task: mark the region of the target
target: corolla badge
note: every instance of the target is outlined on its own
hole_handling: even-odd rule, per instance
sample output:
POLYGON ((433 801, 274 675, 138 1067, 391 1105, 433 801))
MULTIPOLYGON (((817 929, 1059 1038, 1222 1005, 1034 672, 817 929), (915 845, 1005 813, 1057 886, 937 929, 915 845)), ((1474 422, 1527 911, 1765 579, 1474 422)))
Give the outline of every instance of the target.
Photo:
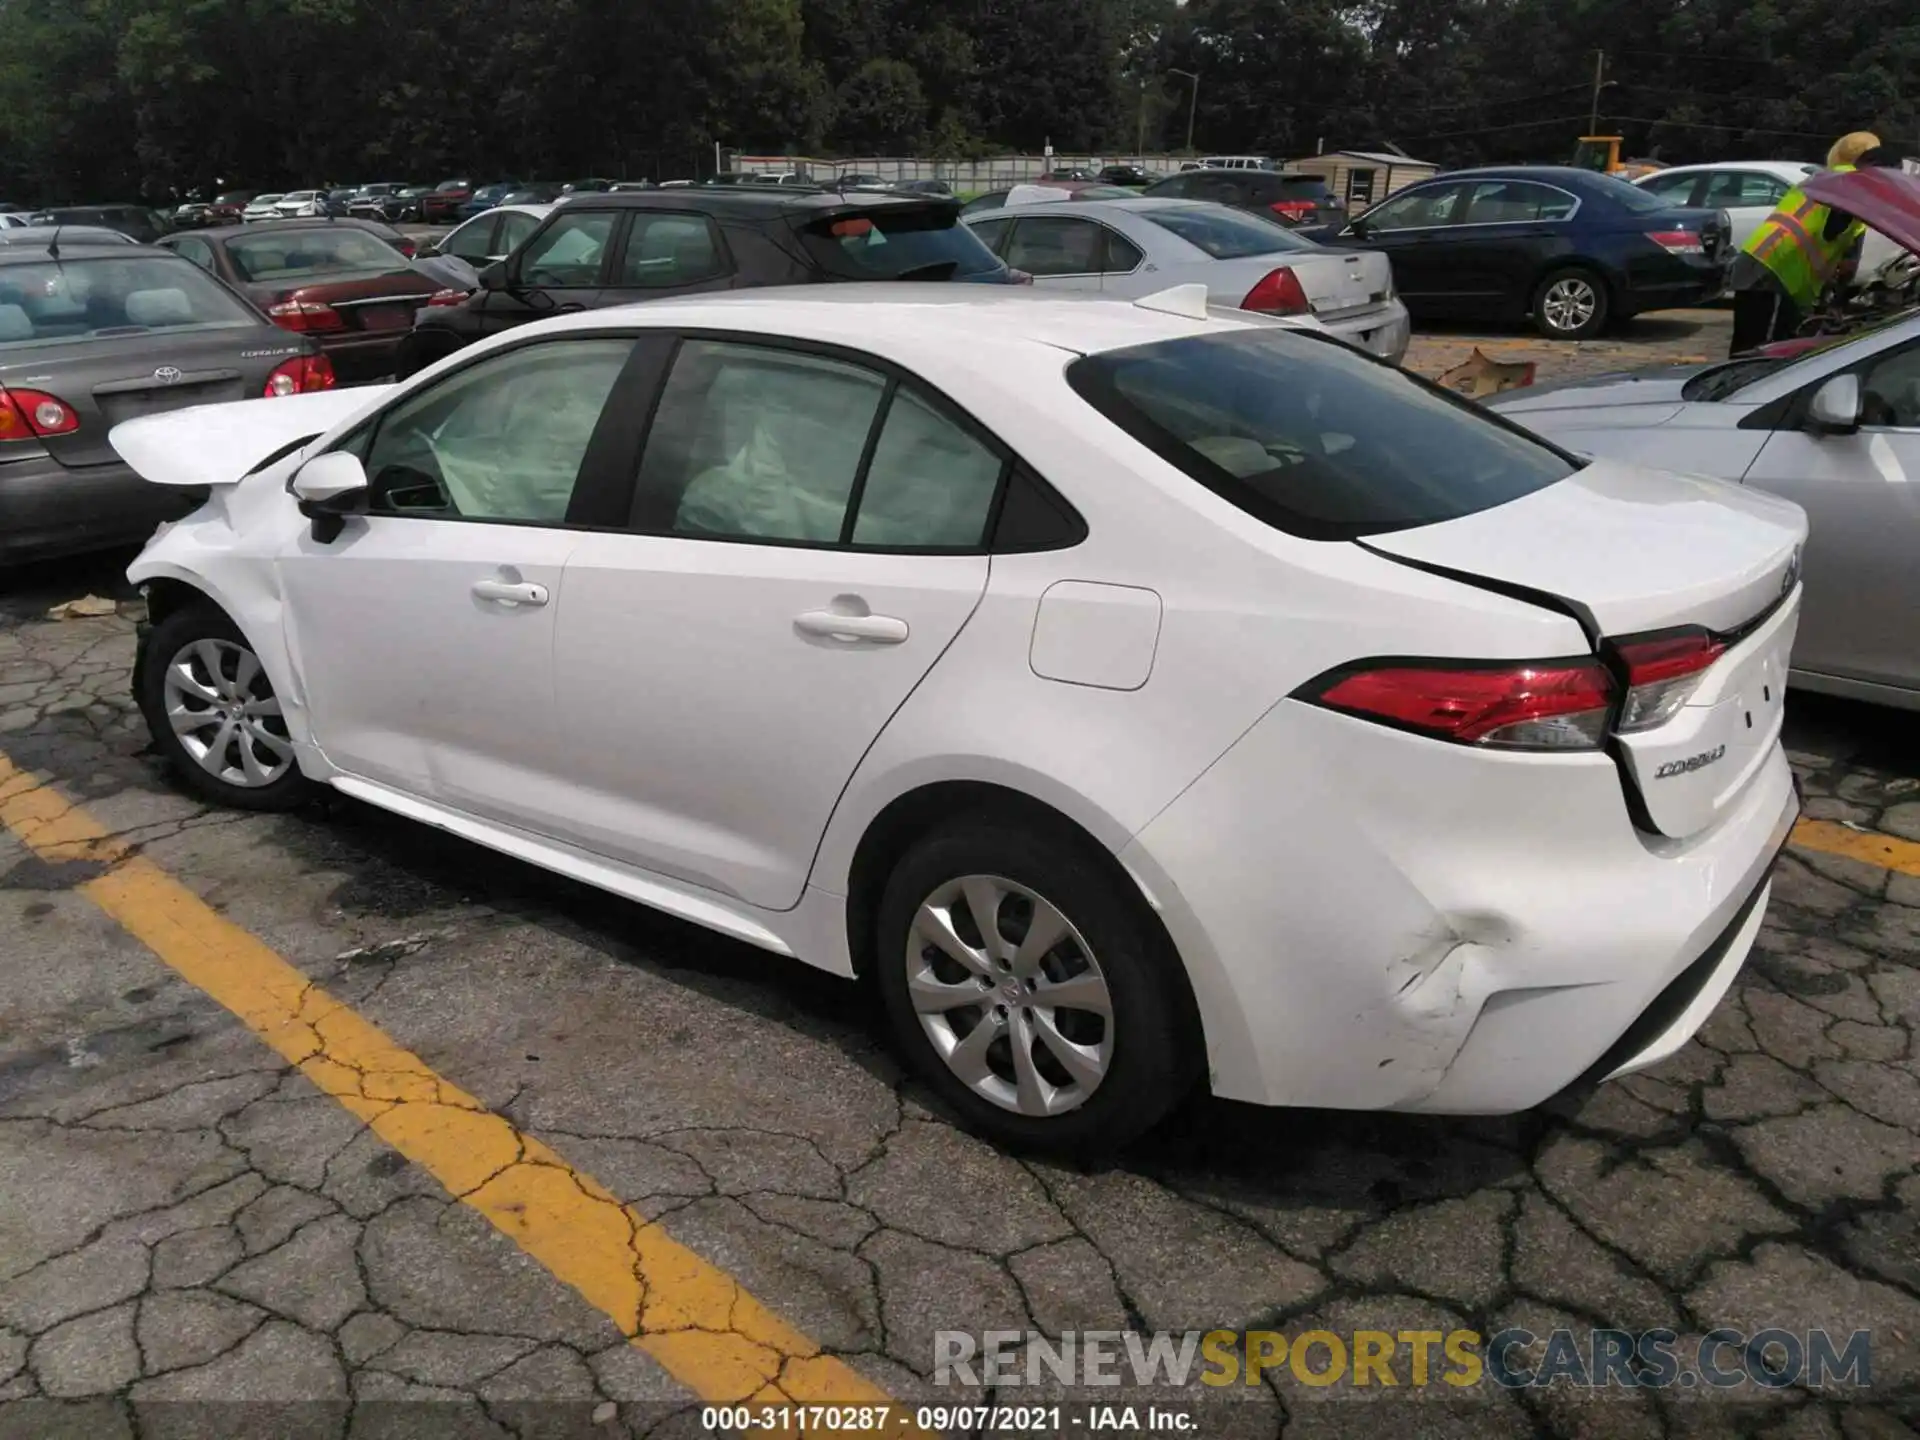
POLYGON ((1658 780, 1695 772, 1723 758, 1726 752, 1726 746, 1722 744, 1713 749, 1679 760, 1671 761, 1661 764, 1653 777, 1658 780))
POLYGON ((163 365, 155 369, 152 376, 154 380, 163 385, 171 385, 177 383, 182 377, 183 373, 178 367, 170 365, 163 365))

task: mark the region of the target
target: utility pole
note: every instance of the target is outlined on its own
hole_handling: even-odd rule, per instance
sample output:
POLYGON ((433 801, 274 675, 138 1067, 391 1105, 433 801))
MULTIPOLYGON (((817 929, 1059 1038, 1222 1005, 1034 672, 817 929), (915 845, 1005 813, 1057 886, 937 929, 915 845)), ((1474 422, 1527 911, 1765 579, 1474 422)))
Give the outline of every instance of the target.
POLYGON ((1139 82, 1139 106, 1136 160, 1145 160, 1144 140, 1146 117, 1147 88, 1146 80, 1143 76, 1139 82))
POLYGON ((1604 50, 1597 50, 1593 86, 1589 128, 1588 135, 1596 134, 1598 129, 1598 112, 1604 80, 1605 54, 1604 50))
POLYGON ((1189 122, 1187 131, 1186 150, 1190 156, 1193 152, 1195 114, 1197 110, 1197 96, 1200 77, 1197 73, 1170 67, 1169 73, 1179 75, 1189 79, 1192 83, 1190 97, 1189 122))

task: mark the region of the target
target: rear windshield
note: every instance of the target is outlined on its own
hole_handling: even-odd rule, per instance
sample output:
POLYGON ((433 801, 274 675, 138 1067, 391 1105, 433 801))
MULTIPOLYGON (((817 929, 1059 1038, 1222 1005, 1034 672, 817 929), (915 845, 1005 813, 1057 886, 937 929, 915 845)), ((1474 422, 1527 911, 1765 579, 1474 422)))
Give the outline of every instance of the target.
POLYGON ((258 326, 263 322, 228 291, 185 260, 135 254, 125 259, 81 259, 0 266, 0 349, 57 341, 93 339, 158 331, 170 332, 258 326))
POLYGON ((1280 176, 1279 181, 1283 193, 1302 198, 1318 198, 1329 194, 1327 183, 1322 177, 1312 177, 1280 176))
POLYGON ((1001 263, 958 217, 951 205, 927 206, 885 206, 852 214, 831 215, 807 223, 800 233, 808 254, 830 274, 843 280, 944 280, 987 277, 1001 272, 1001 263))
POLYGON ((1145 219, 1193 245, 1215 259, 1234 259, 1285 251, 1313 250, 1319 247, 1277 224, 1246 213, 1215 206, 1144 210, 1138 213, 1145 219))
POLYGON ((1577 466, 1561 452, 1431 384, 1324 337, 1279 326, 1178 339, 1087 356, 1069 365, 1066 376, 1077 393, 1114 423, 1201 484, 1266 523, 1301 538, 1338 541, 1444 521, 1503 504, 1567 477, 1577 466))
POLYGON ((355 272, 400 270, 408 266, 405 258, 384 241, 367 231, 343 226, 338 228, 287 230, 271 228, 227 241, 227 250, 241 279, 256 282, 274 282, 355 272))
POLYGON ((1585 183, 1599 186, 1605 197, 1635 213, 1645 213, 1672 208, 1675 202, 1615 176, 1601 174, 1584 177, 1585 183))

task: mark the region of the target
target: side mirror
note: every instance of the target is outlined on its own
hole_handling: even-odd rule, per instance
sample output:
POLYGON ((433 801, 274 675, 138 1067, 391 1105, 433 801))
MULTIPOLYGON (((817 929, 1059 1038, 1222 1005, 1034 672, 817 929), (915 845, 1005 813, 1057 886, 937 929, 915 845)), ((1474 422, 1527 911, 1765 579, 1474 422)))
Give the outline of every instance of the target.
POLYGON ((298 501, 301 512, 313 521, 312 532, 316 542, 327 544, 337 537, 344 526, 344 515, 353 498, 368 490, 368 479, 359 457, 347 452, 335 451, 318 456, 301 467, 292 478, 288 488, 298 501))
POLYGON ((437 245, 426 241, 416 243, 414 258, 419 259, 439 258, 443 253, 437 245))
POLYGON ((1861 422, 1862 402, 1859 378, 1852 373, 1830 377, 1813 394, 1807 409, 1805 427, 1815 434, 1836 435, 1852 434, 1857 431, 1861 422))
POLYGON ((491 292, 499 292, 508 289, 505 262, 498 262, 489 265, 479 273, 479 281, 481 289, 491 292))

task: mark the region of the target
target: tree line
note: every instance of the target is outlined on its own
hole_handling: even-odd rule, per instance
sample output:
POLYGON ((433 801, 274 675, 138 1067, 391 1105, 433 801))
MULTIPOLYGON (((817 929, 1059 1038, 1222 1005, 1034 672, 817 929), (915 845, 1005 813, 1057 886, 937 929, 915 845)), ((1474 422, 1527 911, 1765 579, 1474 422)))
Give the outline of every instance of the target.
POLYGON ((1129 154, 1194 145, 1200 151, 1300 156, 1320 148, 1397 148, 1440 164, 1566 159, 1597 110, 1601 133, 1625 134, 1630 152, 1673 161, 1741 157, 1819 158, 1831 136, 1868 127, 1919 155, 1920 12, 1902 0, 1320 0, 548 0, 0 0, 0 199, 20 203, 168 197, 196 188, 494 176, 676 178, 711 172, 715 144, 748 152, 971 157, 1005 151, 1129 154))

